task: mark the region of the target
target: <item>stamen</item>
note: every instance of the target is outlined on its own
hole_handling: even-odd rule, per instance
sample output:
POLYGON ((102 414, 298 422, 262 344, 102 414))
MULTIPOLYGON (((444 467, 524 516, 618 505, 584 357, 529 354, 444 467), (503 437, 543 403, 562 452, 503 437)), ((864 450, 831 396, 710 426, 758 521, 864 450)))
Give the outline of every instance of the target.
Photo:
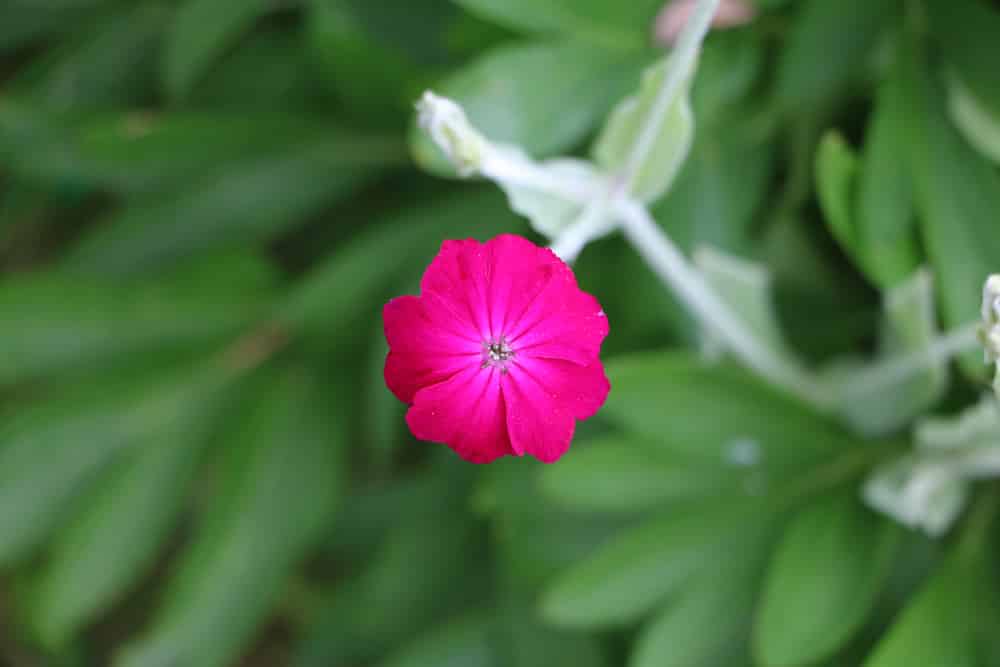
POLYGON ((515 352, 507 342, 503 336, 498 339, 483 342, 483 355, 482 368, 493 367, 498 367, 503 374, 507 371, 507 362, 514 358, 515 352))

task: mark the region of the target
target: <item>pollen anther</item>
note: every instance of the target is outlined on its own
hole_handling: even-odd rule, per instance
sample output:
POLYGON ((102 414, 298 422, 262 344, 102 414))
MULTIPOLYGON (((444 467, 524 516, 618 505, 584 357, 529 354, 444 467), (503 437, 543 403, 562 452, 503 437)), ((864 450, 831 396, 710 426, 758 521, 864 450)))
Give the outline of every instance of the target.
POLYGON ((507 371, 507 362, 514 358, 515 354, 513 348, 509 345, 504 337, 483 342, 483 355, 482 368, 497 367, 504 373, 507 371))

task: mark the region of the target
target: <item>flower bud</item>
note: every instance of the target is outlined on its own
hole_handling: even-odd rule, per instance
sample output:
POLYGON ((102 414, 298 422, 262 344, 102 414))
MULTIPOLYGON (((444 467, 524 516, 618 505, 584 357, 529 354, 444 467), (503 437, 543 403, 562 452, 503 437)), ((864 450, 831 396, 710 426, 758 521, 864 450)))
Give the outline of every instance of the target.
POLYGON ((461 176, 470 176, 476 174, 482 166, 488 144, 482 135, 477 132, 469 122, 462 108, 453 101, 426 90, 417 105, 419 125, 429 134, 437 146, 446 154, 461 176))

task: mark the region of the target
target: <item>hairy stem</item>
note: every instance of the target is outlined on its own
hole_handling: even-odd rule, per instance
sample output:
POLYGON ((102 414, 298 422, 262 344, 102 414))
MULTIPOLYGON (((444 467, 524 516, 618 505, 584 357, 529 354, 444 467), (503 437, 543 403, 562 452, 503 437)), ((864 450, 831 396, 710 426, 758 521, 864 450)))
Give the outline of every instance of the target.
POLYGON ((623 191, 627 191, 647 158, 654 144, 671 105, 692 73, 700 46, 708 31, 713 17, 719 5, 719 0, 699 0, 682 32, 671 54, 671 60, 668 73, 654 103, 650 116, 650 120, 641 130, 630 152, 621 175, 620 186, 623 191))
POLYGON ((567 263, 572 264, 586 245, 596 237, 614 228, 615 220, 609 214, 609 208, 608 201, 602 197, 596 197, 584 209, 578 218, 558 236, 550 246, 552 251, 567 263))
POLYGON ((657 225, 643 206, 627 200, 619 201, 616 211, 620 217, 625 236, 661 280, 670 287, 692 313, 747 365, 775 384, 802 398, 820 409, 829 410, 831 396, 817 380, 804 369, 760 342, 750 329, 708 285, 700 273, 657 225))
POLYGON ((975 349, 979 344, 977 334, 979 326, 978 322, 973 322, 953 330, 936 339, 925 349, 874 363, 858 371, 842 387, 843 394, 847 397, 855 396, 860 400, 869 400, 872 395, 888 389, 935 365, 948 360, 960 353, 975 349))

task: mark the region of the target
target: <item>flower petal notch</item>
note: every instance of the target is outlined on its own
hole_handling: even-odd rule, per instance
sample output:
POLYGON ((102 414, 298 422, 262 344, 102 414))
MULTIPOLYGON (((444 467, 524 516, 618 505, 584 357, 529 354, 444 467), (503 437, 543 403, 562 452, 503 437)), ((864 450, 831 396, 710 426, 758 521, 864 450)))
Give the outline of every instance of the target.
POLYGON ((569 448, 576 422, 592 416, 603 404, 611 388, 598 355, 609 330, 608 321, 596 298, 580 290, 571 269, 549 250, 516 235, 501 235, 483 244, 473 239, 445 241, 421 280, 421 296, 401 296, 388 301, 383 310, 384 329, 389 346, 385 367, 386 386, 402 401, 410 405, 405 419, 417 439, 446 444, 468 462, 486 463, 507 455, 530 455, 544 462, 556 462, 569 448))

